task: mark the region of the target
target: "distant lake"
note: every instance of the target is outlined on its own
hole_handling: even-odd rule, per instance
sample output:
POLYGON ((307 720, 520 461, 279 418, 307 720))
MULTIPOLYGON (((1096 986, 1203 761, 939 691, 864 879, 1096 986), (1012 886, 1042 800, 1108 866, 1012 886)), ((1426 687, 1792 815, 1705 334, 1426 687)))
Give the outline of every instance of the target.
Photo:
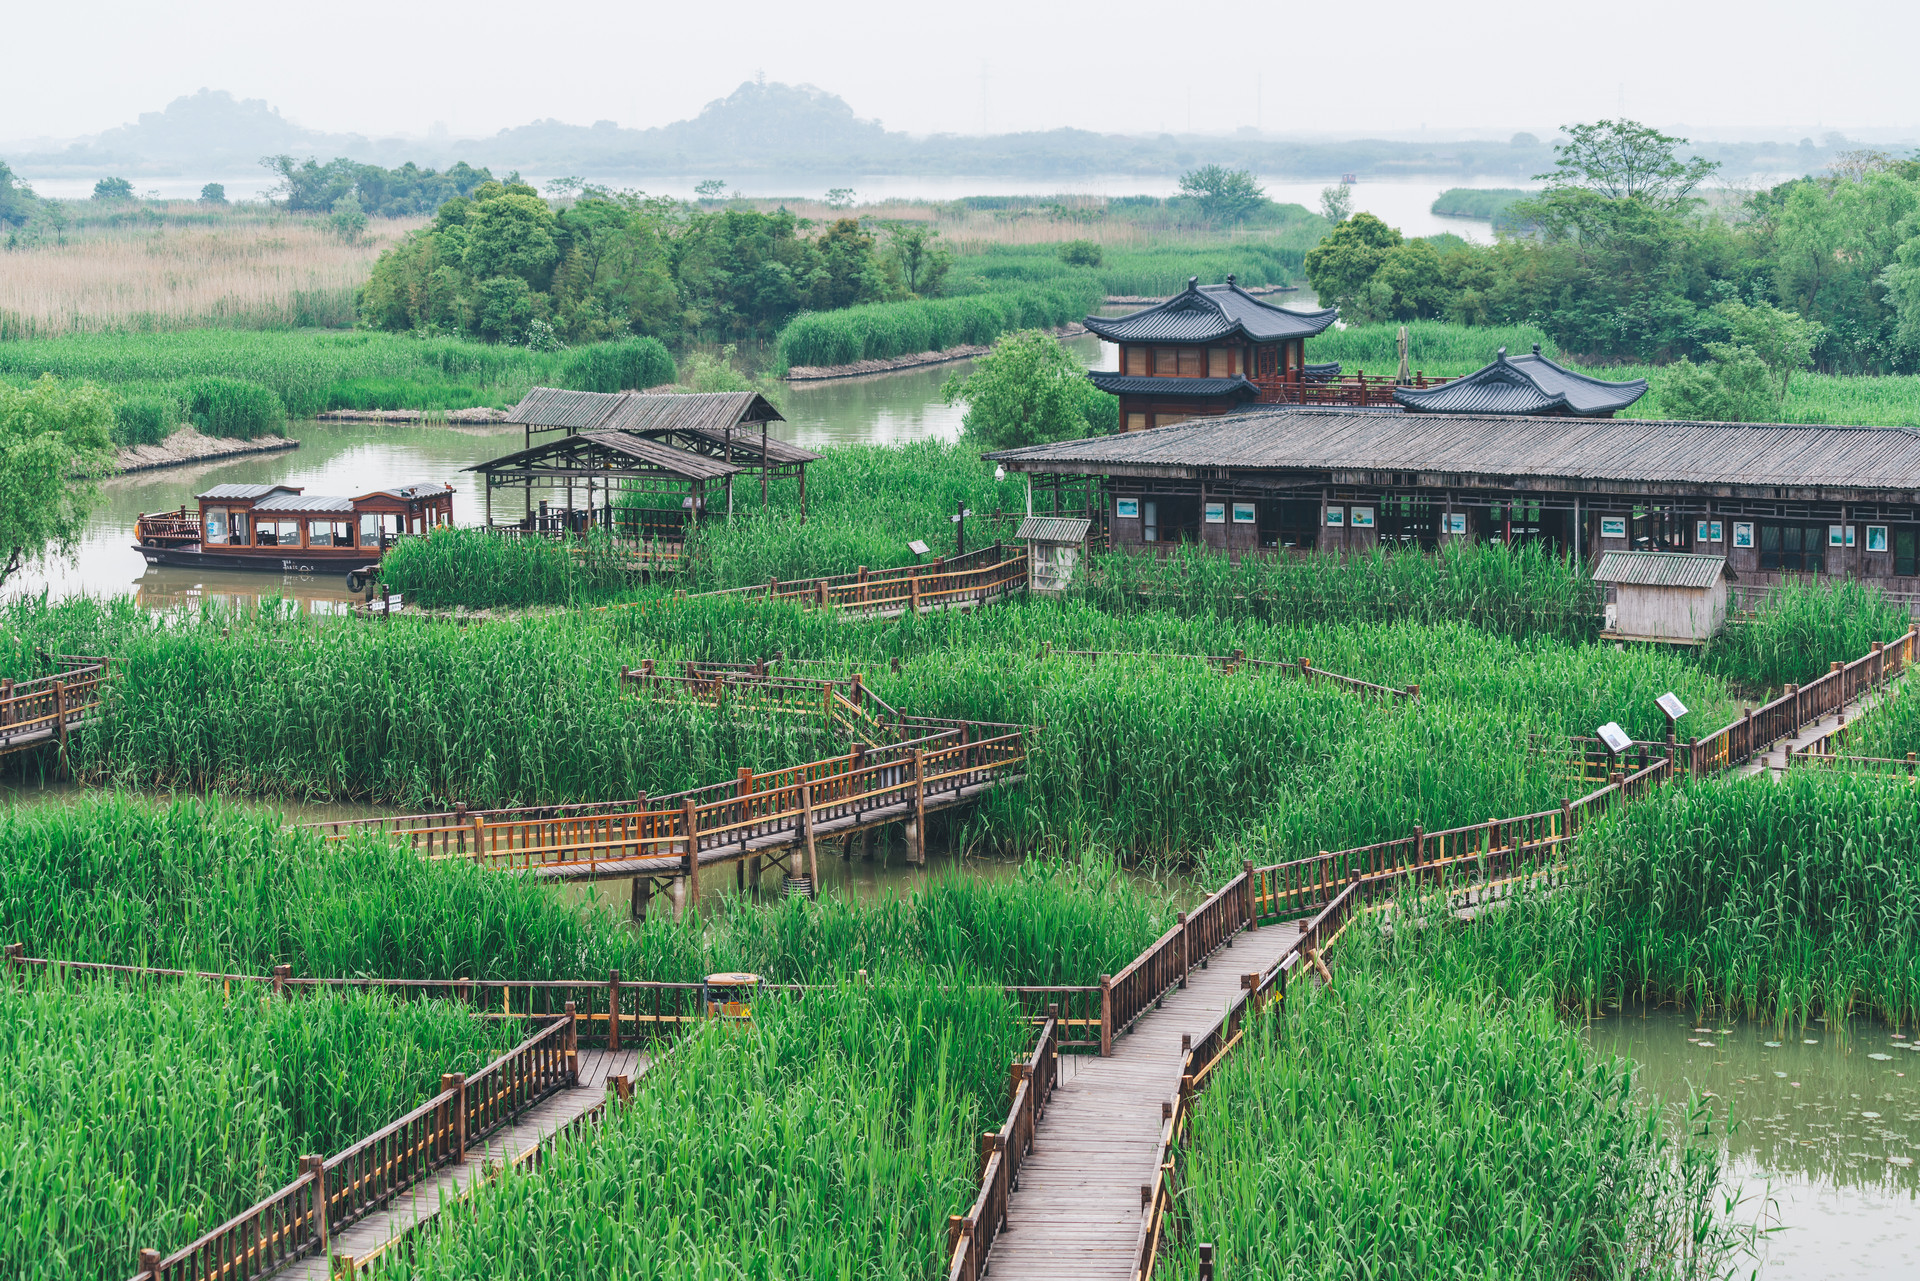
MULTIPOLYGON (((858 201, 908 200, 951 201, 965 196, 1126 195, 1172 196, 1178 192, 1178 178, 1122 175, 1069 176, 1056 179, 1021 177, 924 177, 889 175, 847 179, 858 201)), ((1450 232, 1481 242, 1491 242, 1490 224, 1476 220, 1437 217, 1428 210, 1441 191, 1457 186, 1506 187, 1530 185, 1519 176, 1464 178, 1454 175, 1402 176, 1377 179, 1363 177, 1353 188, 1353 209, 1372 213, 1411 237, 1450 232)), ((162 199, 193 199, 207 182, 223 183, 230 200, 255 199, 276 181, 260 169, 233 175, 134 178, 136 192, 162 199)), ((636 188, 651 194, 693 199, 695 185, 714 174, 669 177, 606 173, 576 176, 616 189, 636 188)), ((826 191, 819 177, 783 179, 777 176, 741 180, 737 189, 747 197, 759 199, 820 199, 826 191)), ((1338 173, 1317 179, 1261 178, 1269 198, 1317 210, 1321 190, 1340 181, 1338 173)), ((94 178, 38 177, 29 172, 22 174, 40 196, 79 200, 92 194, 94 178)), ((527 178, 539 186, 561 175, 532 173, 527 178)))

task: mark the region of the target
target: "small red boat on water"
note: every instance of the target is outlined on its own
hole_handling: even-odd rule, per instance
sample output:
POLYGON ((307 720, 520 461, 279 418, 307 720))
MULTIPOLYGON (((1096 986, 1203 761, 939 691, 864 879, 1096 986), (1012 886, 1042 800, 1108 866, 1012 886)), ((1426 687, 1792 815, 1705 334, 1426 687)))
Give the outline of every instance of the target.
POLYGON ((255 570, 303 574, 336 572, 348 575, 350 588, 362 586, 388 547, 402 535, 421 534, 453 522, 453 486, 418 483, 352 497, 305 495, 301 486, 222 484, 196 496, 198 508, 139 515, 135 530, 137 548, 151 565, 255 570))

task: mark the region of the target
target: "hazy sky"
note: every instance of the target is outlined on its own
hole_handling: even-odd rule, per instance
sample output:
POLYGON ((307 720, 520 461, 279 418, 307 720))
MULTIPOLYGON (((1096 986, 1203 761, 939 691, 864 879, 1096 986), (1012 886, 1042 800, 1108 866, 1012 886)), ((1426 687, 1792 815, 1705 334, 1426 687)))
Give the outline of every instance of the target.
POLYGON ((1346 135, 1420 129, 1540 128, 1617 113, 1705 134, 1758 125, 1775 132, 1920 126, 1920 4, 1912 0, 1721 0, 1626 0, 1610 5, 1452 5, 1400 0, 1341 6, 1201 5, 1163 0, 1065 6, 1025 2, 956 4, 641 3, 580 0, 562 6, 468 0, 458 5, 356 0, 294 6, 249 0, 96 0, 78 5, 9 5, 0 88, 0 138, 79 135, 115 126, 203 86, 265 100, 305 126, 371 134, 422 133, 439 120, 457 133, 482 134, 543 117, 644 127, 688 116, 753 74, 822 86, 894 130, 971 132, 1075 126, 1121 132, 1226 131, 1245 125, 1346 135))

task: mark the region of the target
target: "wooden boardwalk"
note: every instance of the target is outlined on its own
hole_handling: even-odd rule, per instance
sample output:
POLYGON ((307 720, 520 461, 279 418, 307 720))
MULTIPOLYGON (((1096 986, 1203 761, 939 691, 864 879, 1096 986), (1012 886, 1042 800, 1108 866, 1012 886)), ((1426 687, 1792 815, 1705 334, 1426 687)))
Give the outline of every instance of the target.
POLYGON ((1908 677, 1904 673, 1883 686, 1867 690, 1834 714, 1823 716, 1755 755, 1753 759, 1739 766, 1736 771, 1742 777, 1775 770, 1775 778, 1788 767, 1788 755, 1815 750, 1832 750, 1820 747, 1823 743, 1860 719, 1872 706, 1890 696, 1893 690, 1908 677))
POLYGON ((301 1281, 330 1281, 335 1274, 332 1256, 347 1256, 362 1262, 436 1216, 442 1205, 458 1199, 491 1169, 520 1160, 605 1100, 610 1079, 620 1076, 636 1078, 648 1068, 650 1059, 638 1050, 583 1049, 579 1053, 579 1086, 559 1091, 467 1151, 465 1163, 444 1167, 431 1178, 397 1195, 388 1206, 333 1234, 326 1251, 298 1258, 274 1275, 301 1281))
POLYGON ((1143 1016, 1131 1032, 1115 1041, 1111 1057, 1062 1056, 1058 1085, 1020 1170, 1020 1186, 1008 1202, 1008 1230, 994 1241, 989 1260, 994 1281, 1066 1277, 1078 1281, 1132 1281, 1144 1214, 1141 1187, 1153 1184, 1163 1130, 1162 1105, 1177 1098, 1183 1062, 1182 1035, 1198 1040, 1214 1026, 1240 988, 1243 974, 1263 971, 1275 964, 1301 931, 1297 922, 1240 932, 1211 958, 1206 969, 1193 969, 1186 988, 1168 992, 1160 1009, 1143 1016))

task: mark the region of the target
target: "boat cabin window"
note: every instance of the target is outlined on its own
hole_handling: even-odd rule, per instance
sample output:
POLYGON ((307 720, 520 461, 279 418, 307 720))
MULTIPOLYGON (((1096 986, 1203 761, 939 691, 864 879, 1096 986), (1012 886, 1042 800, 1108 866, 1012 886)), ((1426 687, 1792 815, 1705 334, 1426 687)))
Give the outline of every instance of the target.
POLYGON ((312 547, 352 547, 353 543, 350 522, 343 520, 311 520, 308 526, 308 545, 312 547))
POLYGON ((378 548, 381 544, 379 515, 374 513, 362 513, 359 517, 359 543, 361 547, 378 548))
POLYGON ((211 545, 225 545, 228 540, 228 513, 226 508, 210 508, 205 512, 205 541, 211 545))
POLYGON ((262 520, 257 523, 255 546, 300 547, 300 522, 296 520, 262 520))
POLYGON ((249 541, 250 512, 244 510, 229 510, 228 515, 229 539, 234 546, 246 546, 249 541))

